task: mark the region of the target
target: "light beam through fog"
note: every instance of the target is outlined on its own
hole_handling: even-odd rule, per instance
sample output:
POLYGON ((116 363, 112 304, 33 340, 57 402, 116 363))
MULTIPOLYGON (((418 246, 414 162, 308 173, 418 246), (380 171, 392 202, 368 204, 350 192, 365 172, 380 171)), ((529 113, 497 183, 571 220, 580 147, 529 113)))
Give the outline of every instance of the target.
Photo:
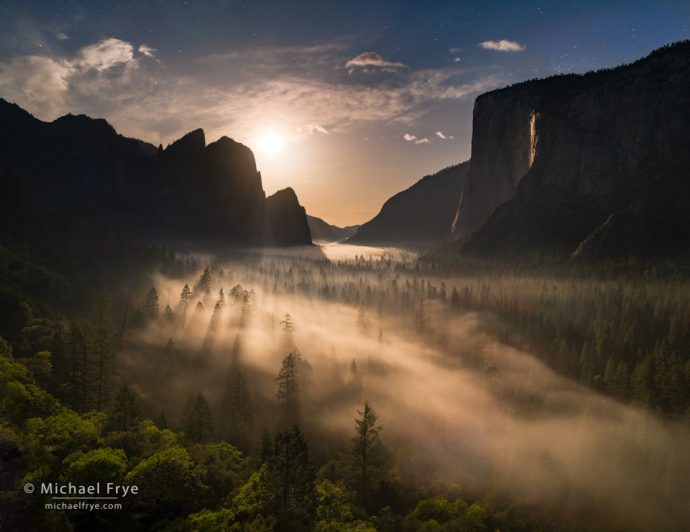
POLYGON ((493 317, 475 313, 453 313, 442 301, 424 296, 449 279, 415 277, 413 270, 400 268, 410 256, 393 250, 335 246, 283 256, 265 251, 239 260, 213 261, 208 295, 199 286, 201 271, 187 279, 154 278, 163 308, 167 302, 175 312, 174 324, 156 324, 127 338, 121 362, 125 380, 141 384, 142 391, 151 391, 155 375, 166 376, 147 399, 148 416, 163 412, 174 426, 181 419, 188 394, 202 390, 210 400, 221 432, 229 429, 223 406, 235 372, 243 375, 254 409, 249 447, 256 444, 263 428, 279 428, 284 422, 276 397, 275 378, 287 353, 297 349, 306 364, 300 391, 298 422, 313 445, 316 460, 346 450, 357 409, 365 398, 375 406, 383 425, 382 438, 396 458, 402 476, 420 477, 429 482, 455 484, 466 494, 487 493, 497 499, 544 506, 565 521, 583 515, 606 515, 610 526, 645 529, 673 527, 689 519, 686 493, 690 493, 690 441, 687 428, 652 417, 649 413, 614 401, 555 374, 535 357, 497 341, 485 327, 493 317), (176 303, 185 283, 194 287, 195 294, 185 311, 176 303), (355 291, 362 295, 363 305, 343 303, 355 291), (162 348, 172 339, 175 350, 162 348), (285 326, 286 313, 295 329, 285 326))

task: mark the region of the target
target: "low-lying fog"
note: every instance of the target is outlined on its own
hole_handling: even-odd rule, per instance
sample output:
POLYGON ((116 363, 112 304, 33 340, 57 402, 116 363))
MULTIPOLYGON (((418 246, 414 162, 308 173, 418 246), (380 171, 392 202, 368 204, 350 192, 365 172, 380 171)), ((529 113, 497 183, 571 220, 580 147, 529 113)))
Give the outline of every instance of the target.
MULTIPOLYGON (((175 313, 174 321, 162 319, 127 337, 120 362, 126 380, 139 384, 149 394, 146 413, 154 417, 163 411, 171 425, 179 424, 189 393, 203 392, 211 403, 218 432, 232 431, 227 399, 241 372, 251 399, 252 414, 246 424, 254 442, 265 428, 280 428, 283 412, 277 401, 275 378, 287 353, 296 348, 312 369, 301 373, 299 419, 318 465, 348 448, 358 409, 366 398, 378 412, 383 441, 396 458, 402 476, 411 475, 426 481, 454 484, 478 496, 508 496, 520 503, 546 504, 567 515, 607 514, 613 527, 649 529, 674 528, 690 521, 690 439, 687 428, 657 419, 654 415, 616 402, 555 374, 535 357, 497 342, 481 326, 484 315, 452 312, 438 300, 424 300, 424 290, 409 291, 414 300, 399 308, 403 284, 422 281, 395 270, 395 263, 414 260, 414 255, 394 250, 329 245, 321 248, 256 253, 244 259, 213 264, 209 294, 198 287, 185 311, 178 303, 185 282, 193 291, 202 271, 186 279, 169 279, 158 275, 152 282, 159 292, 161 315, 167 303, 175 313), (387 297, 367 294, 367 283, 382 288, 387 297), (383 267, 365 268, 370 256, 383 267), (226 304, 217 304, 222 287, 226 304), (288 313, 295 329, 284 323, 288 313)), ((441 279, 425 279, 439 288, 441 279)))

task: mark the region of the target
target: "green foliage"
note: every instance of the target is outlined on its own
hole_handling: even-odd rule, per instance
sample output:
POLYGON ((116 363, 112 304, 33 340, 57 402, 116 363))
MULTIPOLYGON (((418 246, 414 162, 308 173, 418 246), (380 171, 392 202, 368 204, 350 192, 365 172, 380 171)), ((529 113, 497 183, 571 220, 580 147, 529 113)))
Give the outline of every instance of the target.
POLYGON ((444 498, 434 498, 420 501, 405 519, 403 523, 403 530, 410 531, 455 531, 484 532, 489 530, 488 513, 483 507, 476 503, 469 506, 460 499, 450 501, 444 498))
POLYGON ((222 508, 219 510, 203 510, 199 512, 191 514, 187 517, 186 524, 187 529, 196 532, 239 532, 244 529, 240 524, 236 522, 234 512, 226 508, 222 508))
POLYGON ((190 448, 190 454, 197 466, 197 470, 200 480, 207 489, 207 494, 205 498, 205 503, 212 506, 220 505, 231 500, 231 495, 241 483, 245 462, 240 452, 226 441, 202 445, 195 445, 190 448))
POLYGON ((315 509, 315 496, 314 491, 316 474, 310 458, 307 444, 300 430, 296 426, 290 430, 276 434, 274 442, 274 451, 268 462, 267 480, 273 491, 271 507, 277 517, 281 529, 306 528, 313 520, 315 509))
POLYGON ((125 477, 125 482, 139 487, 139 493, 133 504, 135 510, 145 515, 146 520, 155 520, 163 516, 172 517, 185 515, 197 505, 204 489, 196 469, 187 450, 182 447, 173 447, 156 453, 151 456, 140 461, 125 477))
POLYGON ((85 452, 78 451, 69 455, 63 462, 63 468, 62 481, 76 484, 91 485, 100 482, 121 482, 127 468, 127 457, 122 449, 115 449, 108 447, 102 447, 85 452))
POLYGON ((59 463, 70 454, 79 451, 85 451, 96 446, 99 441, 105 417, 101 414, 90 413, 81 415, 67 408, 61 408, 57 414, 42 418, 32 418, 27 420, 25 431, 28 445, 35 457, 39 458, 41 463, 52 463, 51 457, 59 463))
POLYGON ((159 429, 153 421, 147 419, 141 421, 129 431, 119 431, 107 433, 103 439, 104 445, 117 448, 122 448, 128 456, 135 463, 154 454, 180 445, 180 439, 179 435, 168 429, 159 429))
POLYGON ((333 483, 327 480, 322 480, 316 484, 316 494, 317 502, 315 530, 319 532, 337 532, 341 530, 367 532, 376 530, 376 528, 369 524, 360 520, 355 519, 355 510, 351 502, 352 496, 344 486, 333 483))

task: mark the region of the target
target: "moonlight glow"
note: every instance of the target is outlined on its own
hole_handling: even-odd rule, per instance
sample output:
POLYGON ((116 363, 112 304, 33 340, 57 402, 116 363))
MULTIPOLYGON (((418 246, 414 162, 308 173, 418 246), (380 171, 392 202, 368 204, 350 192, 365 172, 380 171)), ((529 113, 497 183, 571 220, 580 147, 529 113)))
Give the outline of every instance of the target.
POLYGON ((256 142, 256 150, 262 153, 273 156, 281 152, 284 144, 284 138, 280 134, 272 133, 267 133, 259 136, 256 142))

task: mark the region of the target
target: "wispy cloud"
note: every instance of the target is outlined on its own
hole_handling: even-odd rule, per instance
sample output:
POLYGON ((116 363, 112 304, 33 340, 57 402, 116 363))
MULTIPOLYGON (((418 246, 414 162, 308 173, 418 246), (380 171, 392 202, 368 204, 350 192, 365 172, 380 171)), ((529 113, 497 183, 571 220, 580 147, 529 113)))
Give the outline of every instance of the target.
POLYGON ((315 124, 308 124, 297 128, 297 132, 305 132, 311 135, 312 134, 320 133, 323 134, 329 134, 329 131, 325 127, 315 124))
POLYGON ((418 145, 421 144, 429 144, 430 140, 427 137, 419 138, 414 135, 407 133, 405 133, 403 137, 405 141, 412 142, 413 142, 418 145))
POLYGON ((388 71, 402 69, 406 67, 406 65, 400 62, 389 61, 385 59, 378 53, 371 51, 366 51, 348 60, 345 65, 349 69, 372 67, 378 69, 383 69, 388 71))
POLYGON ((496 51, 505 52, 519 52, 525 50, 525 46, 515 41, 511 41, 506 39, 499 40, 490 40, 484 41, 479 43, 479 46, 485 49, 496 51))
POLYGON ((113 38, 107 38, 95 44, 82 48, 76 59, 69 64, 77 69, 103 71, 119 65, 130 65, 135 63, 134 52, 133 46, 128 42, 113 38))
POLYGON ((451 140, 455 138, 451 135, 448 135, 441 131, 436 131, 435 134, 439 139, 444 140, 451 140))
POLYGON ((145 44, 141 44, 138 49, 139 53, 147 57, 154 58, 155 56, 155 49, 145 44))
MULTIPOLYGON (((155 51, 146 44, 136 45, 112 37, 84 47, 71 56, 40 56, 16 57, 0 65, 0 93, 43 119, 51 119, 70 111, 106 117, 123 133, 154 142, 168 142, 192 127, 205 127, 208 138, 227 134, 246 141, 260 128, 269 126, 288 131, 316 134, 338 133, 368 124, 411 124, 420 119, 437 103, 469 98, 497 86, 501 80, 495 76, 471 78, 456 68, 419 70, 399 69, 397 75, 390 79, 364 80, 348 76, 343 68, 345 47, 337 42, 309 46, 240 50, 199 59, 186 75, 173 77, 161 62, 147 60, 155 51)), ((421 145, 430 139, 416 138, 421 145)))

